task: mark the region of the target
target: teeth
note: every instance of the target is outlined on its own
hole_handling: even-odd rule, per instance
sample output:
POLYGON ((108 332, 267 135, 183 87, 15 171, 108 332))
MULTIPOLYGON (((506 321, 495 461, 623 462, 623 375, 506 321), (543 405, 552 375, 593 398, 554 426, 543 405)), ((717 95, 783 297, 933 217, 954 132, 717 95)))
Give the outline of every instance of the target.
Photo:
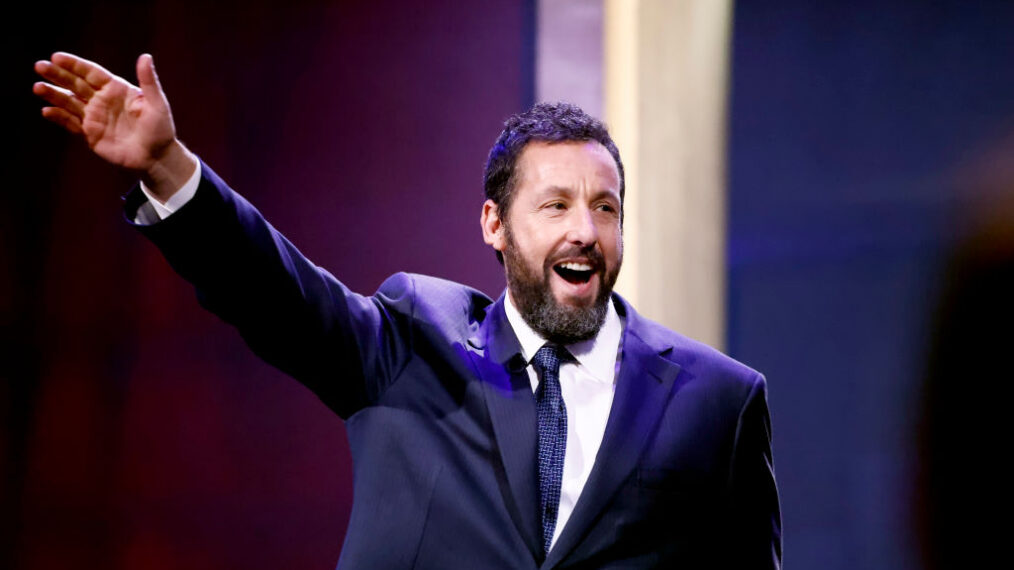
POLYGON ((567 262, 559 265, 561 267, 573 271, 591 271, 592 267, 587 264, 575 262, 567 262))

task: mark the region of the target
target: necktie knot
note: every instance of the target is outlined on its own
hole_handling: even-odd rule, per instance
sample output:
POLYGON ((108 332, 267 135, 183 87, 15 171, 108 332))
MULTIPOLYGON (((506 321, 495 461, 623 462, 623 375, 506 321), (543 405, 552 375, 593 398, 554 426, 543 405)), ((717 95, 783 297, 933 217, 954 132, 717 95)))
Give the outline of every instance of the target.
POLYGON ((532 360, 533 365, 543 373, 558 374, 560 363, 564 360, 568 354, 565 348, 559 345, 547 343, 537 351, 532 360))

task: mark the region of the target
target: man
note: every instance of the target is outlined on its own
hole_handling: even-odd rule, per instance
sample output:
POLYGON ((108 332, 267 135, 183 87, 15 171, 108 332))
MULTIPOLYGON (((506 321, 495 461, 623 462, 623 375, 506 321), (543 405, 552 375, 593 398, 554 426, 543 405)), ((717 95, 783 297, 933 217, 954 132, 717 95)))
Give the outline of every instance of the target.
POLYGON ((646 568, 650 567, 771 568, 780 566, 780 518, 771 457, 765 382, 761 375, 715 351, 646 320, 611 290, 622 263, 623 170, 619 154, 603 125, 569 104, 541 105, 508 120, 488 159, 481 222, 484 238, 504 264, 509 289, 496 302, 462 285, 418 275, 395 274, 370 298, 355 294, 306 258, 176 139, 171 113, 148 54, 137 60, 138 88, 85 60, 61 52, 35 66, 48 83, 36 83, 34 91, 50 103, 42 115, 84 138, 99 157, 139 173, 142 184, 127 197, 127 217, 158 246, 175 269, 196 286, 201 304, 235 326, 259 356, 300 380, 346 420, 355 469, 354 505, 339 568, 646 568))

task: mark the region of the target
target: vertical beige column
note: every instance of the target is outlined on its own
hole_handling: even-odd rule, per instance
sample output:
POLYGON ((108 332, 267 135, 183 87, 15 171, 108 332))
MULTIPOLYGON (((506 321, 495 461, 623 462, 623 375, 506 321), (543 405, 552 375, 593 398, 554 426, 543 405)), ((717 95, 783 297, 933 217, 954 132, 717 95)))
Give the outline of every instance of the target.
POLYGON ((729 0, 604 0, 605 118, 624 159, 627 176, 625 211, 625 259, 617 289, 645 315, 691 337, 720 348, 724 345, 725 295, 725 148, 729 46, 732 10, 729 0))
POLYGON ((536 96, 537 101, 565 101, 576 104, 593 116, 601 118, 603 114, 603 0, 539 0, 537 7, 537 16, 535 76, 536 96))

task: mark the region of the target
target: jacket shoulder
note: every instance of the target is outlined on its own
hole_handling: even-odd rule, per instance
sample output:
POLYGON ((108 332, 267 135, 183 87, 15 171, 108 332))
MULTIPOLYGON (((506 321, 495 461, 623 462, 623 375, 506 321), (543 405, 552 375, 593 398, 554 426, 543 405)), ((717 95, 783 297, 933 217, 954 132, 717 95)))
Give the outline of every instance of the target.
POLYGON ((434 327, 445 334, 461 337, 467 336, 476 324, 484 320, 486 308, 493 302, 488 296, 473 288, 448 280, 420 274, 399 272, 386 279, 374 296, 383 304, 406 313, 419 325, 434 327))
POLYGON ((721 384, 729 384, 748 391, 754 388, 758 383, 763 385, 765 381, 764 376, 756 370, 709 345, 681 334, 636 313, 627 305, 630 320, 637 323, 633 330, 645 343, 658 349, 670 361, 680 366, 683 371, 699 379, 703 379, 721 384))

